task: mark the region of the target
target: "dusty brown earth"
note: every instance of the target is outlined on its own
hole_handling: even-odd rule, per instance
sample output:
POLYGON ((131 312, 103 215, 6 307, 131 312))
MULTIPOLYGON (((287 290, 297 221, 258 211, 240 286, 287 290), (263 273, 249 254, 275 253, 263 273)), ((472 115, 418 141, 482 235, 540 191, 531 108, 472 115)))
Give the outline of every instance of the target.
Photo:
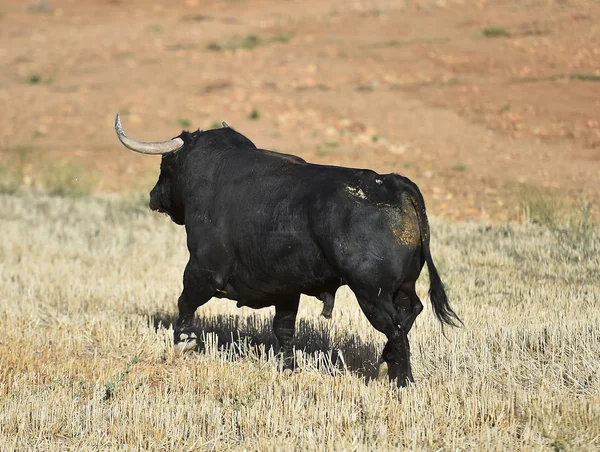
POLYGON ((35 185, 44 161, 66 159, 76 162, 99 190, 151 189, 159 159, 130 153, 120 146, 113 131, 114 113, 121 112, 127 134, 141 140, 161 140, 177 135, 182 128, 210 128, 223 119, 262 147, 298 154, 310 161, 360 167, 405 174, 421 186, 432 214, 449 218, 488 218, 504 221, 522 217, 521 195, 531 191, 551 194, 574 205, 580 197, 592 201, 597 216, 600 194, 600 3, 596 1, 334 1, 178 1, 62 0, 19 2, 10 0, 0 3, 0 157, 4 166, 21 157, 25 161, 23 183, 35 185))

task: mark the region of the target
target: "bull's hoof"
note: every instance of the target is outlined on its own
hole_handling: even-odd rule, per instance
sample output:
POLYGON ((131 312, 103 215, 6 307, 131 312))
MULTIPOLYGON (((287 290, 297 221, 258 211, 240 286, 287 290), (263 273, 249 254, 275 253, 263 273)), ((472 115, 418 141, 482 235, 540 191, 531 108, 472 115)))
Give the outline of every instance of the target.
POLYGON ((396 383, 398 387, 406 387, 410 383, 415 383, 411 372, 410 371, 406 374, 400 373, 397 365, 389 365, 386 361, 382 361, 380 364, 378 369, 377 380, 381 382, 388 381, 391 383, 396 383))
POLYGON ((409 386, 409 384, 410 384, 414 383, 414 379, 411 378, 411 377, 407 377, 405 378, 396 380, 398 387, 402 387, 403 388, 409 386))
POLYGON ((192 351, 196 348, 197 344, 197 338, 196 334, 192 332, 189 335, 185 333, 180 333, 178 339, 176 336, 174 347, 176 353, 181 354, 188 353, 192 351))
POLYGON ((332 317, 332 308, 330 308, 324 307, 321 314, 323 317, 327 319, 331 319, 332 317))

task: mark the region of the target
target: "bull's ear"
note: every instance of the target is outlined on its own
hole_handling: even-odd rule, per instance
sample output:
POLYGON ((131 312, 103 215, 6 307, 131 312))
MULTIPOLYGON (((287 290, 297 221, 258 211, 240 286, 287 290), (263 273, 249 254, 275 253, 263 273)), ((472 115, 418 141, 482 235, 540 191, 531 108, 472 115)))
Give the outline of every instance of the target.
POLYGON ((117 113, 115 121, 115 130, 119 139, 124 146, 136 152, 147 154, 167 154, 175 151, 181 148, 185 142, 180 138, 175 138, 167 141, 155 142, 140 142, 127 137, 123 130, 120 119, 120 115, 117 113))
POLYGON ((222 124, 223 128, 230 128, 230 126, 224 121, 222 121, 222 124))

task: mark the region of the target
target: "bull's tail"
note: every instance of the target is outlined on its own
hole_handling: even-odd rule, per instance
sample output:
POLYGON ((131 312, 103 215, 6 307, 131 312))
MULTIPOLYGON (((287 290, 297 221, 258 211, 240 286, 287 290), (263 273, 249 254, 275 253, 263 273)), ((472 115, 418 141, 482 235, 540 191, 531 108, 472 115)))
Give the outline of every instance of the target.
POLYGON ((445 289, 440 277, 434 264, 429 248, 429 244, 422 239, 422 248, 429 272, 430 282, 429 296, 436 316, 442 324, 447 324, 451 326, 457 327, 463 324, 461 320, 451 307, 450 307, 445 289))
POLYGON ((428 269, 430 281, 429 297, 432 304, 435 315, 441 323, 456 327, 464 324, 450 306, 444 286, 438 273, 432 258, 430 250, 430 231, 423 197, 418 187, 413 182, 404 177, 405 189, 408 191, 409 197, 416 211, 419 223, 421 242, 421 249, 428 269))

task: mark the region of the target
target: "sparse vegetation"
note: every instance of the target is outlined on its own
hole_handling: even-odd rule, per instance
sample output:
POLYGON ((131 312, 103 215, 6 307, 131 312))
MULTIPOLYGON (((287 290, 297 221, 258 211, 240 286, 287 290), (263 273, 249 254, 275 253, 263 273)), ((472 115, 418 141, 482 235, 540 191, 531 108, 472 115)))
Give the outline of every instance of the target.
POLYGON ((326 148, 320 145, 317 145, 315 153, 316 156, 320 157, 324 157, 330 154, 329 150, 326 148))
POLYGON ((453 170, 457 172, 465 172, 467 169, 467 165, 463 164, 459 164, 454 166, 453 165, 452 170, 453 170))
POLYGON ((147 31, 153 33, 161 33, 163 30, 162 26, 157 24, 151 24, 146 27, 146 29, 147 31))
POLYGON ((27 160, 27 156, 33 151, 33 148, 29 146, 17 146, 3 150, 7 158, 0 163, 0 193, 14 193, 20 188, 23 183, 24 175, 24 168, 27 160))
POLYGON ((271 42, 278 43, 286 43, 290 40, 290 36, 286 35, 278 34, 280 35, 275 35, 272 39, 271 37, 271 42))
POLYGON ((30 84, 37 84, 41 83, 42 79, 38 74, 33 74, 28 77, 27 78, 27 82, 30 84))
POLYGON ((414 39, 402 40, 393 40, 382 42, 377 42, 372 45, 374 47, 401 47, 420 44, 439 44, 448 42, 451 40, 448 38, 412 38, 414 39))
POLYGON ((37 173, 37 180, 41 185, 50 195, 66 197, 80 197, 89 195, 96 181, 93 175, 81 166, 74 162, 67 160, 48 160, 37 173))
POLYGON ((138 363, 139 360, 138 357, 133 357, 127 364, 125 369, 121 372, 105 383, 104 387, 105 389, 104 400, 110 399, 115 393, 119 384, 123 382, 127 376, 131 373, 134 365, 138 363))
POLYGON ((48 15, 53 13, 54 9, 50 1, 46 0, 34 0, 27 3, 26 8, 27 11, 32 14, 39 14, 48 15))
POLYGON ((189 119, 185 118, 181 118, 177 120, 177 125, 182 128, 188 128, 191 126, 191 122, 189 119))
POLYGON ((564 77, 562 78, 569 78, 573 80, 585 81, 596 82, 600 82, 600 74, 592 74, 574 73, 564 77))
POLYGON ((48 85, 52 84, 54 80, 54 76, 44 76, 34 73, 20 79, 21 82, 26 84, 33 85, 48 85))
POLYGON ((507 37, 511 35, 509 33, 505 28, 501 27, 487 27, 489 28, 484 28, 482 32, 483 36, 490 38, 499 37, 507 37))
POLYGON ((290 39, 290 37, 286 35, 276 35, 270 39, 264 39, 260 36, 255 34, 250 34, 240 39, 219 42, 215 41, 211 42, 206 46, 207 50, 214 51, 236 50, 243 49, 250 50, 268 43, 287 43, 290 39))
POLYGON ((0 166, 0 193, 13 193, 17 191, 22 184, 22 173, 13 169, 9 168, 5 166, 0 166))
POLYGON ((325 142, 325 143, 317 145, 315 154, 319 157, 324 157, 331 154, 331 152, 337 148, 338 148, 339 144, 338 142, 325 142))
MULTIPOLYGON (((130 199, 119 196, 72 198, 40 196, 22 189, 15 195, 0 195, 3 239, 0 243, 0 329, 0 450, 58 450, 103 448, 184 449, 308 450, 471 449, 547 449, 593 450, 600 447, 600 313, 597 275, 600 271, 600 236, 590 221, 562 226, 559 233, 539 224, 512 225, 450 224, 432 218, 432 248, 453 302, 467 326, 443 336, 427 302, 410 335, 416 384, 403 390, 370 380, 385 339, 369 325, 348 289, 338 293, 332 322, 319 317, 321 302, 304 296, 297 324, 296 357, 303 371, 288 377, 278 372, 271 329, 272 309, 254 311, 225 300, 213 300, 199 310, 195 325, 201 339, 200 352, 181 357, 173 354, 171 325, 187 255, 184 230, 130 199)), ((428 278, 423 275, 417 288, 425 302, 428 278)))
POLYGON ((600 82, 600 75, 596 74, 574 73, 570 74, 556 74, 548 76, 522 77, 524 78, 513 79, 511 82, 514 83, 528 83, 544 81, 568 80, 572 80, 588 82, 600 82))
POLYGON ((520 190, 521 205, 523 209, 525 220, 535 224, 544 225, 548 227, 555 227, 560 221, 564 220, 567 209, 563 201, 554 193, 536 188, 524 186, 520 190))
POLYGON ((254 34, 250 34, 245 37, 238 40, 225 41, 219 42, 212 42, 207 45, 207 49, 213 51, 234 50, 243 49, 247 49, 247 50, 256 48, 264 43, 263 39, 258 35, 254 34))
POLYGON ((182 18, 182 20, 187 21, 203 22, 204 21, 212 20, 212 17, 207 15, 201 14, 193 14, 191 15, 187 15, 182 18))
POLYGON ((256 120, 260 119, 261 115, 259 111, 255 108, 254 107, 250 113, 249 112, 248 119, 254 120, 256 120))

